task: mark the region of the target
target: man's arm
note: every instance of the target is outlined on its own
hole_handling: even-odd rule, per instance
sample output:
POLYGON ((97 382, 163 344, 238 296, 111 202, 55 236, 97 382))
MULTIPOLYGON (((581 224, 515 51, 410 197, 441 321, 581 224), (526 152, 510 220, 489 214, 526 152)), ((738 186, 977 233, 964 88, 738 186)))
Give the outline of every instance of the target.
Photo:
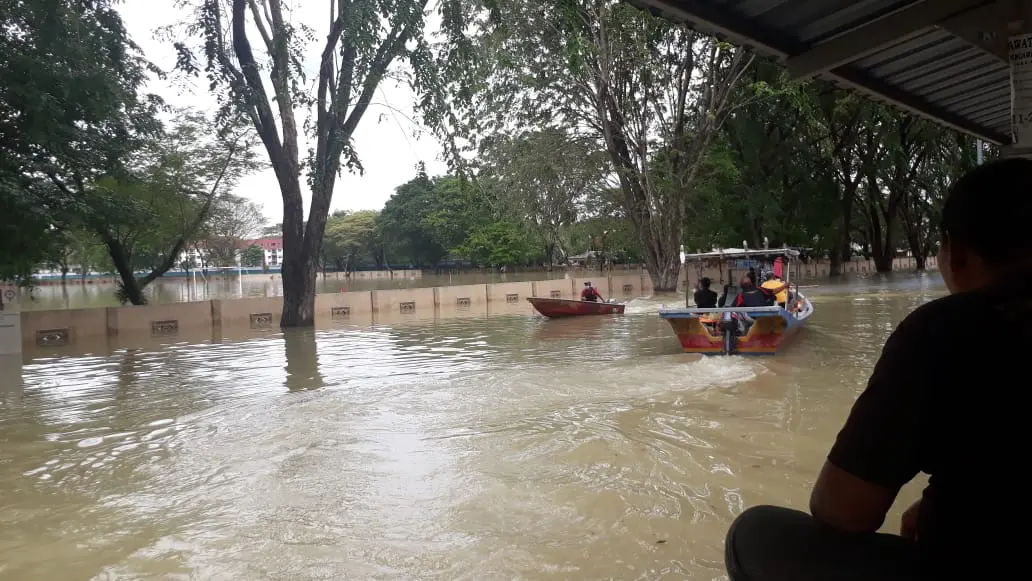
POLYGON ((818 477, 811 495, 810 510, 816 519, 836 529, 851 532, 874 532, 880 527, 900 488, 920 471, 926 452, 929 408, 930 374, 936 363, 930 361, 928 332, 922 331, 930 325, 924 311, 907 318, 889 338, 865 390, 855 403, 818 477))

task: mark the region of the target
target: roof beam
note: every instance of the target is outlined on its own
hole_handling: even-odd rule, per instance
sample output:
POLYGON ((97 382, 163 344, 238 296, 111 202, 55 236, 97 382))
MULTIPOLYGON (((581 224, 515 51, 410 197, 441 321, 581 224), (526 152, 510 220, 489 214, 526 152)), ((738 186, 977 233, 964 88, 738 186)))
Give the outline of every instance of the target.
POLYGON ((803 79, 827 72, 871 54, 891 44, 917 35, 930 27, 987 4, 991 4, 992 0, 926 0, 908 6, 875 21, 860 26, 815 46, 803 53, 789 57, 786 61, 787 70, 792 79, 803 79))

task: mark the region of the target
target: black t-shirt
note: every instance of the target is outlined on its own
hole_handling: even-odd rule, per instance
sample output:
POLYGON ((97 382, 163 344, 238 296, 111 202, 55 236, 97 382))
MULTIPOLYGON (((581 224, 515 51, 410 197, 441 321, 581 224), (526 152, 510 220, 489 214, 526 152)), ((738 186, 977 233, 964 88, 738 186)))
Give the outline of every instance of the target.
MULTIPOLYGON (((1020 473, 1029 460, 1028 432, 1022 424, 1032 422, 1032 411, 1019 402, 1029 388, 1027 360, 1032 351, 1032 272, 1026 272, 1003 284, 969 293, 952 295, 925 304, 906 317, 888 339, 863 394, 858 398, 828 457, 832 464, 868 482, 896 490, 921 472, 930 475, 918 519, 918 546, 926 572, 989 571, 1006 563, 1008 547, 1023 543, 1029 516, 1029 493, 1020 473)), ((872 312, 872 324, 878 324, 877 314, 872 312)), ((897 532, 899 523, 888 523, 897 532)))
POLYGON ((708 289, 699 289, 694 294, 694 299, 695 303, 698 308, 716 308, 717 302, 717 294, 715 291, 708 289))

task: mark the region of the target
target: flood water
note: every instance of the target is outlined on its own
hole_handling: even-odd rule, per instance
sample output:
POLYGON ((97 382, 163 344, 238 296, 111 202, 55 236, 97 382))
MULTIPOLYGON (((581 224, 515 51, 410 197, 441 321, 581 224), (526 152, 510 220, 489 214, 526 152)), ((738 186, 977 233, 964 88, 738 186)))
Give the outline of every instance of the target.
MULTIPOLYGON (((181 344, 29 360, 0 372, 0 580, 470 580, 723 579, 722 540, 729 522, 747 505, 774 503, 803 508, 822 459, 893 326, 913 308, 943 293, 937 274, 865 280, 813 289, 816 313, 788 352, 775 358, 706 358, 682 353, 672 332, 655 314, 661 302, 676 303, 677 296, 634 301, 625 316, 546 321, 522 310, 486 317, 456 317, 261 335, 221 343, 181 344)), ((920 490, 911 484, 897 503, 905 506, 920 490)), ((898 508, 886 526, 898 524, 898 508)))

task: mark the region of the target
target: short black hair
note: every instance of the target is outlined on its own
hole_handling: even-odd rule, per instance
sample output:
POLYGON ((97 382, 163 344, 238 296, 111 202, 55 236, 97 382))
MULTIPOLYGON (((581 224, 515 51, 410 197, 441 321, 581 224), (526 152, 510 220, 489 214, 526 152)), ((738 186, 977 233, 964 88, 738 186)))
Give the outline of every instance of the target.
POLYGON ((707 289, 710 287, 711 283, 711 279, 708 277, 703 277, 700 281, 701 286, 703 289, 707 289))
POLYGON ((1008 158, 986 163, 971 170, 953 185, 943 205, 939 229, 943 240, 967 248, 987 263, 996 265, 1027 261, 1032 255, 1032 237, 1025 221, 1032 212, 1032 159, 1008 158))

